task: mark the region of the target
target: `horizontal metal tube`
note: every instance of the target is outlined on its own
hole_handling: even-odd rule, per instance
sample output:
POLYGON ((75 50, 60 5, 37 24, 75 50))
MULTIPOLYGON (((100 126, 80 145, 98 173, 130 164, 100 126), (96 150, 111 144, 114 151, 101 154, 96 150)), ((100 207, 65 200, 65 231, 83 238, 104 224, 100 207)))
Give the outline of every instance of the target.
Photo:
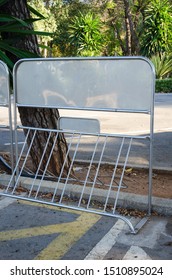
POLYGON ((99 108, 81 107, 74 107, 66 106, 68 107, 62 106, 54 106, 46 105, 42 106, 40 105, 26 104, 28 105, 24 104, 16 103, 17 108, 18 107, 22 107, 39 108, 37 107, 42 108, 59 109, 69 110, 73 110, 92 111, 109 112, 130 113, 150 114, 150 110, 132 110, 128 109, 106 108, 99 108))
POLYGON ((138 136, 126 134, 115 134, 109 133, 111 134, 103 133, 96 133, 78 132, 66 130, 51 129, 45 128, 41 128, 29 127, 20 125, 16 128, 21 129, 28 129, 32 130, 43 131, 59 133, 73 134, 80 135, 80 134, 84 136, 91 136, 110 137, 124 138, 141 139, 150 139, 150 135, 142 136, 138 136))
MULTIPOLYGON (((61 208, 71 209, 74 210, 96 214, 105 216, 117 218, 121 219, 128 224, 129 227, 131 231, 131 233, 135 233, 135 230, 130 220, 123 216, 119 214, 113 214, 105 212, 93 210, 89 208, 88 209, 80 207, 76 207, 62 204, 61 203, 57 203, 45 201, 38 200, 30 198, 27 197, 27 198, 20 196, 15 195, 5 194, 5 196, 14 198, 22 200, 34 202, 53 206, 57 206, 61 208)), ((0 192, 0 195, 4 195, 4 194, 0 192)))

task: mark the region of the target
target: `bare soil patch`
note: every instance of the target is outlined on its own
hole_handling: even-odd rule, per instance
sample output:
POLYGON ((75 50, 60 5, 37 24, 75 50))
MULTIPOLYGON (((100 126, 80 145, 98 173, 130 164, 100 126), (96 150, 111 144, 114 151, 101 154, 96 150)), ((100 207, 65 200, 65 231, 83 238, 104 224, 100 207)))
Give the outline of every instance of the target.
MULTIPOLYGON (((121 191, 135 194, 146 195, 148 194, 148 170, 146 169, 132 168, 127 168, 124 173, 124 176, 122 186, 121 191)), ((172 199, 172 172, 163 171, 159 170, 155 170, 153 171, 152 182, 152 192, 153 196, 172 199)), ((96 186, 102 188, 101 181, 105 184, 109 184, 109 178, 111 178, 113 170, 113 167, 110 165, 104 165, 100 167, 99 173, 98 180, 100 180, 100 185, 96 186)), ((78 178, 82 179, 81 180, 85 178, 86 173, 88 166, 85 164, 80 163, 79 165, 81 168, 76 174, 78 178)), ((119 167, 116 174, 118 180, 118 173, 120 178, 121 170, 119 167)), ((93 177, 95 173, 96 165, 95 168, 94 168, 93 167, 91 172, 92 176, 93 177)))

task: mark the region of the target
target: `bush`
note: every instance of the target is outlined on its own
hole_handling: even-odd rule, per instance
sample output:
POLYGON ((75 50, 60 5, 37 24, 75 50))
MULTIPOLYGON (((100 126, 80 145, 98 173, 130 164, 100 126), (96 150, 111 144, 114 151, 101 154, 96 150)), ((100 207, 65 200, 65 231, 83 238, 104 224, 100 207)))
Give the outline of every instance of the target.
POLYGON ((172 79, 157 79, 156 81, 155 88, 155 92, 171 93, 172 93, 172 79))

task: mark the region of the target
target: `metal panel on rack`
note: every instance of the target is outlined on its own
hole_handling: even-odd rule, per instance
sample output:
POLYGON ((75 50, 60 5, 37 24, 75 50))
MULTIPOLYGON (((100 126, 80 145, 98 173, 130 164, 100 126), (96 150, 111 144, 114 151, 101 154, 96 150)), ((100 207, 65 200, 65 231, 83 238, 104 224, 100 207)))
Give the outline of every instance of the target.
POLYGON ((152 96, 149 91, 153 88, 152 71, 152 66, 148 60, 141 58, 124 58, 120 57, 116 58, 111 57, 109 58, 77 58, 41 59, 20 61, 16 64, 15 69, 17 72, 16 80, 17 78, 16 89, 17 93, 16 100, 19 106, 29 105, 33 107, 52 107, 78 109, 89 110, 126 111, 151 112, 152 96))

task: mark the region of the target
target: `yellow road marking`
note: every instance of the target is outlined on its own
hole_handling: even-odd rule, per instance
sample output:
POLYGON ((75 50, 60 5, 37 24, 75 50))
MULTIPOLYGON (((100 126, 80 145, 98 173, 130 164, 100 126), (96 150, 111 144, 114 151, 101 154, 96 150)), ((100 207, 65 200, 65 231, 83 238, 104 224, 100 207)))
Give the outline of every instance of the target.
POLYGON ((67 225, 62 224, 61 227, 62 231, 61 232, 62 234, 53 240, 45 249, 40 252, 35 259, 47 260, 45 259, 59 259, 69 250, 71 246, 83 236, 83 234, 87 232, 100 218, 100 216, 86 213, 82 213, 79 218, 76 219, 76 221, 72 222, 67 225))
MULTIPOLYGON (((81 238, 83 234, 87 232, 100 218, 100 216, 93 214, 73 210, 65 209, 60 209, 56 207, 47 205, 41 205, 41 207, 47 207, 45 208, 61 211, 65 211, 71 213, 75 213, 79 214, 75 221, 65 223, 34 227, 30 228, 11 230, 4 231, 0 232, 0 241, 5 241, 32 237, 57 233, 61 234, 53 240, 50 244, 37 255, 35 259, 60 259, 69 249, 75 242, 81 238)), ((22 203, 27 205, 38 206, 38 203, 22 202, 22 203)))

